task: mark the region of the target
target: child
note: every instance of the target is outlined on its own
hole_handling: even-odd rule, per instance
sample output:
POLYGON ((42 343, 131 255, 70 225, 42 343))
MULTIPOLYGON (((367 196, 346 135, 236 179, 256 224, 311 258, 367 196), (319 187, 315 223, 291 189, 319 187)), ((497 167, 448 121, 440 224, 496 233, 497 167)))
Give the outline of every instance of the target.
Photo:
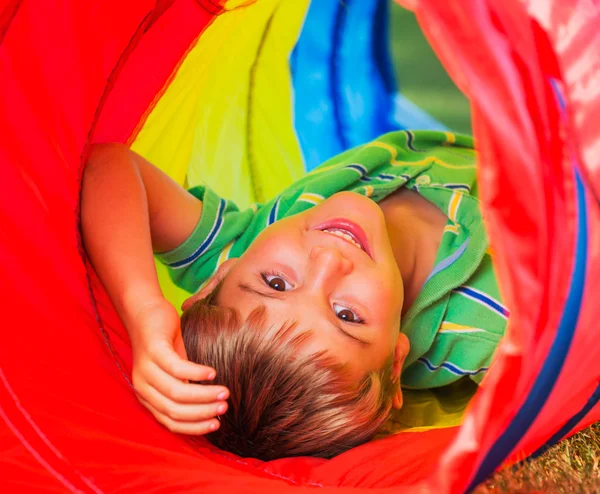
POLYGON ((307 454, 330 457, 371 438, 393 407, 401 408, 400 372, 404 387, 425 388, 444 386, 466 376, 480 383, 505 328, 508 312, 500 300, 477 197, 474 153, 470 138, 440 132, 394 132, 329 160, 266 204, 242 211, 204 186, 186 192, 157 169, 121 145, 103 145, 94 147, 85 170, 82 197, 82 226, 86 250, 130 334, 133 353, 133 383, 141 402, 171 431, 187 434, 206 434, 216 444, 235 453, 264 459, 307 454), (183 305, 182 336, 176 311, 161 295, 154 268, 152 248, 170 268, 175 282, 192 292, 204 287, 183 305))

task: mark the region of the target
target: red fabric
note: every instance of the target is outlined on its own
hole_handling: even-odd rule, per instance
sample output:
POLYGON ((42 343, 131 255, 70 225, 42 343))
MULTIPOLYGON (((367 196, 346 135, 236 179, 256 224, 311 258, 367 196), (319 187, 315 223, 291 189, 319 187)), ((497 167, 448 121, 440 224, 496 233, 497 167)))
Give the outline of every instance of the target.
MULTIPOLYGON (((485 392, 479 393, 455 443, 444 458, 437 482, 441 490, 462 491, 470 482, 473 472, 519 410, 539 372, 553 340, 571 280, 575 230, 575 214, 573 161, 577 162, 587 181, 589 260, 582 312, 566 364, 544 408, 512 453, 512 459, 518 459, 538 448, 584 405, 597 387, 600 370, 600 348, 594 339, 600 308, 594 301, 598 294, 600 266, 598 195, 598 152, 600 148, 600 124, 596 117, 600 102, 597 80, 600 60, 600 36, 596 27, 600 21, 600 8, 598 2, 532 2, 528 5, 512 0, 500 3, 476 1, 439 3, 433 0, 419 0, 416 6, 418 19, 445 66, 472 103, 474 131, 480 150, 479 181, 504 299, 511 310, 510 330, 498 354, 498 361, 485 382, 485 392), (562 118, 549 78, 556 79, 567 104, 566 116, 562 118)), ((598 406, 579 423, 580 428, 600 419, 598 406)))
POLYGON ((195 0, 182 0, 175 2, 169 0, 170 7, 145 21, 152 21, 151 27, 142 26, 138 31, 135 46, 117 72, 112 74, 110 90, 98 119, 98 126, 94 130, 94 140, 98 142, 124 142, 133 138, 134 130, 139 129, 146 117, 162 94, 163 87, 170 81, 188 49, 213 19, 214 6, 210 4, 206 7, 195 0))
MULTIPOLYGON (((561 0, 523 4, 510 0, 412 1, 423 27, 449 71, 471 99, 481 158, 481 187, 504 295, 512 311, 510 332, 499 352, 499 357, 460 430, 450 429, 403 434, 356 448, 332 460, 286 459, 268 463, 241 459, 214 450, 204 442, 197 447, 163 429, 137 401, 129 384, 130 348, 126 335, 103 290, 86 268, 78 234, 79 180, 82 160, 88 142, 129 139, 190 46, 216 14, 215 2, 136 0, 132 1, 13 2, 0 12, 0 131, 0 171, 4 187, 0 199, 0 308, 2 312, 0 355, 0 485, 8 492, 125 492, 172 491, 281 493, 320 485, 327 491, 397 492, 397 486, 428 486, 435 492, 463 492, 486 454, 506 428, 526 398, 551 345, 570 282, 574 233, 573 159, 579 163, 588 187, 590 253, 582 313, 567 362, 546 405, 512 454, 528 453, 542 444, 585 404, 600 377, 600 347, 595 343, 600 307, 595 301, 600 278, 600 215, 598 211, 600 124, 594 117, 600 108, 597 78, 600 50, 598 3, 561 0), (557 78, 568 105, 562 118, 547 77, 557 78)), ((598 406, 579 423, 580 428, 600 417, 598 406)))

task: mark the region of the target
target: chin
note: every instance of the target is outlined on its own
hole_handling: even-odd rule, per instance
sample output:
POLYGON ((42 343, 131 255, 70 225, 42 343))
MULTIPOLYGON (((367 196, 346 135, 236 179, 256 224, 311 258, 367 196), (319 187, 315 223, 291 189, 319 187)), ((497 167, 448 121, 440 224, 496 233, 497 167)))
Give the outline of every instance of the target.
POLYGON ((383 214, 377 203, 363 195, 355 192, 344 191, 333 195, 329 200, 331 206, 335 208, 336 212, 343 216, 346 214, 359 214, 363 217, 365 221, 375 221, 384 219, 383 214))

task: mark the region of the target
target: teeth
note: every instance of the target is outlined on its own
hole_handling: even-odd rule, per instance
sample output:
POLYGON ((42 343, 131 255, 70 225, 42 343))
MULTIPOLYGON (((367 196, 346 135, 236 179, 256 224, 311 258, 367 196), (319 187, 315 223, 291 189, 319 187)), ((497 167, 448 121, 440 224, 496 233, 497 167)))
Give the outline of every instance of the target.
POLYGON ((362 249, 362 247, 349 232, 339 229, 326 229, 322 231, 342 238, 355 246, 360 249, 362 249))

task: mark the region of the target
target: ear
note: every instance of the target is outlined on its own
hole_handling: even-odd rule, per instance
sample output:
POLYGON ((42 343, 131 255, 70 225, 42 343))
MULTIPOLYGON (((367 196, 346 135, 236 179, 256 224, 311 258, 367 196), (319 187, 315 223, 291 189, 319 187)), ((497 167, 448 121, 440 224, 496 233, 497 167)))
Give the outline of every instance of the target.
POLYGON ((395 350, 393 368, 393 377, 394 381, 397 381, 397 389, 392 400, 392 406, 397 409, 401 408, 403 404, 403 399, 402 390, 400 385, 402 368, 410 349, 410 344, 408 339, 405 334, 400 332, 396 345, 395 350))
POLYGON ((181 307, 183 311, 188 309, 196 302, 203 299, 213 292, 218 285, 225 277, 238 260, 234 257, 233 259, 229 259, 221 264, 215 274, 213 274, 201 289, 193 295, 184 301, 181 307))

